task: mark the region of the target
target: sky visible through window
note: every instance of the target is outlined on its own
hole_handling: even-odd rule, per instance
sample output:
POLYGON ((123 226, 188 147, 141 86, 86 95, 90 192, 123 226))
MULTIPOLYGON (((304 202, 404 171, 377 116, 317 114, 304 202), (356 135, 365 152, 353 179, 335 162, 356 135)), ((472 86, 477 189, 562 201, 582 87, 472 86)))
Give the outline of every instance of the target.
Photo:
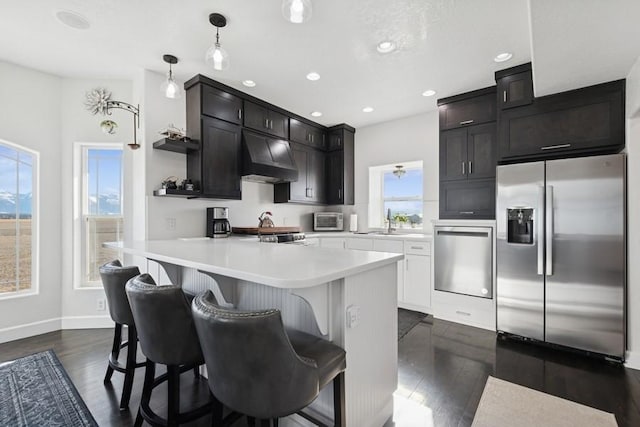
POLYGON ((122 149, 89 149, 87 152, 87 170, 88 198, 87 213, 90 215, 122 215, 122 193, 121 189, 122 169, 122 149))
POLYGON ((423 190, 423 175, 421 167, 420 169, 406 169, 406 173, 399 178, 390 171, 383 174, 383 182, 384 216, 386 217, 387 210, 391 208, 391 216, 402 215, 407 217, 409 223, 418 224, 422 224, 423 208, 422 198, 423 190))
POLYGON ((32 179, 33 155, 0 144, 0 216, 7 218, 16 218, 16 216, 23 218, 30 218, 32 213, 32 179))

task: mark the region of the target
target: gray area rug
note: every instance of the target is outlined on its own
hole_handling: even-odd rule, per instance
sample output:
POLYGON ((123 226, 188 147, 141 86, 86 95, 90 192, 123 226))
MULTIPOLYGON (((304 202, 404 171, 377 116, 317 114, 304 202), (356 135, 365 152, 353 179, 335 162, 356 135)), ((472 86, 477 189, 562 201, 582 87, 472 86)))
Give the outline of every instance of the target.
POLYGON ((50 350, 0 364, 0 426, 24 427, 29 426, 97 426, 96 422, 53 351, 50 350))
POLYGON ((423 321, 427 321, 431 318, 426 314, 419 312, 398 308, 398 341, 403 337, 413 328, 419 323, 423 321))
POLYGON ((520 427, 617 427, 617 423, 613 414, 609 413, 502 380, 490 376, 487 381, 471 427, 512 427, 516 425, 520 427))

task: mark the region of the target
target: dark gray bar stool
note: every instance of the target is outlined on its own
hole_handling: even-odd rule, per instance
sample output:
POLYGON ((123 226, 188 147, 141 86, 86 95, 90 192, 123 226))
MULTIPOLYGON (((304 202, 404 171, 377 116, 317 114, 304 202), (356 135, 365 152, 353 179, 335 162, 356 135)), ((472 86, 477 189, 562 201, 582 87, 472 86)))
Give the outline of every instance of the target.
MULTIPOLYGON (((226 406, 253 419, 261 419, 263 425, 269 425, 272 419, 276 427, 278 418, 297 413, 317 425, 324 425, 322 422, 301 411, 315 399, 323 387, 332 382, 334 386, 334 422, 336 426, 345 426, 344 397, 344 372, 346 368, 346 355, 343 349, 321 338, 298 331, 286 331, 282 322, 280 311, 275 309, 255 312, 244 312, 225 309, 218 306, 212 293, 209 291, 195 298, 192 304, 193 316, 207 367, 210 388, 215 397, 226 406)), ((214 422, 221 422, 221 412, 219 408, 214 414, 214 422)))
POLYGON ((104 383, 109 383, 114 371, 124 373, 125 377, 119 409, 124 410, 128 409, 136 368, 144 366, 144 363, 136 363, 137 343, 137 334, 134 320, 126 294, 125 287, 128 280, 140 274, 138 267, 134 266, 123 267, 118 259, 101 266, 99 270, 107 299, 110 315, 115 324, 114 338, 106 374, 104 378, 104 383), (124 368, 118 361, 120 350, 127 347, 127 359, 124 368), (122 343, 122 325, 128 326, 128 339, 122 343))
POLYGON ((187 296, 183 292, 180 286, 157 286, 151 275, 143 274, 130 279, 126 286, 126 291, 137 327, 141 347, 147 358, 142 396, 135 426, 142 426, 143 419, 153 426, 174 426, 191 421, 211 413, 213 406, 211 402, 188 412, 180 413, 180 373, 196 368, 204 363, 204 361, 187 296), (168 413, 165 420, 152 411, 149 405, 153 389, 164 381, 168 381, 168 413), (167 373, 155 378, 155 363, 167 365, 167 373))

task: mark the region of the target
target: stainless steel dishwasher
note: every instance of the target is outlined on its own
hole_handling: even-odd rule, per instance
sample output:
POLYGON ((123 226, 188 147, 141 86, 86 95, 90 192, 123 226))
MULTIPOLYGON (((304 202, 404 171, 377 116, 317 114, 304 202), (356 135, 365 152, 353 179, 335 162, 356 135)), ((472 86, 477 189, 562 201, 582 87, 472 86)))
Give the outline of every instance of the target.
POLYGON ((434 290, 443 291, 491 299, 493 295, 493 264, 492 260, 493 252, 493 227, 471 226, 434 226, 434 290))

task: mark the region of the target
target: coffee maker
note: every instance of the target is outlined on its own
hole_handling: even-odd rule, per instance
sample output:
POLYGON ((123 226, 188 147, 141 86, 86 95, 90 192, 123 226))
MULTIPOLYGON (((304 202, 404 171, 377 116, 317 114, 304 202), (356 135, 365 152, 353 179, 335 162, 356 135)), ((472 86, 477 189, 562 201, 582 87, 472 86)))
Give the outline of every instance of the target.
POLYGON ((207 221, 206 225, 207 229, 207 236, 213 238, 228 237, 231 232, 231 228, 228 219, 228 207, 211 207, 207 209, 207 221))

